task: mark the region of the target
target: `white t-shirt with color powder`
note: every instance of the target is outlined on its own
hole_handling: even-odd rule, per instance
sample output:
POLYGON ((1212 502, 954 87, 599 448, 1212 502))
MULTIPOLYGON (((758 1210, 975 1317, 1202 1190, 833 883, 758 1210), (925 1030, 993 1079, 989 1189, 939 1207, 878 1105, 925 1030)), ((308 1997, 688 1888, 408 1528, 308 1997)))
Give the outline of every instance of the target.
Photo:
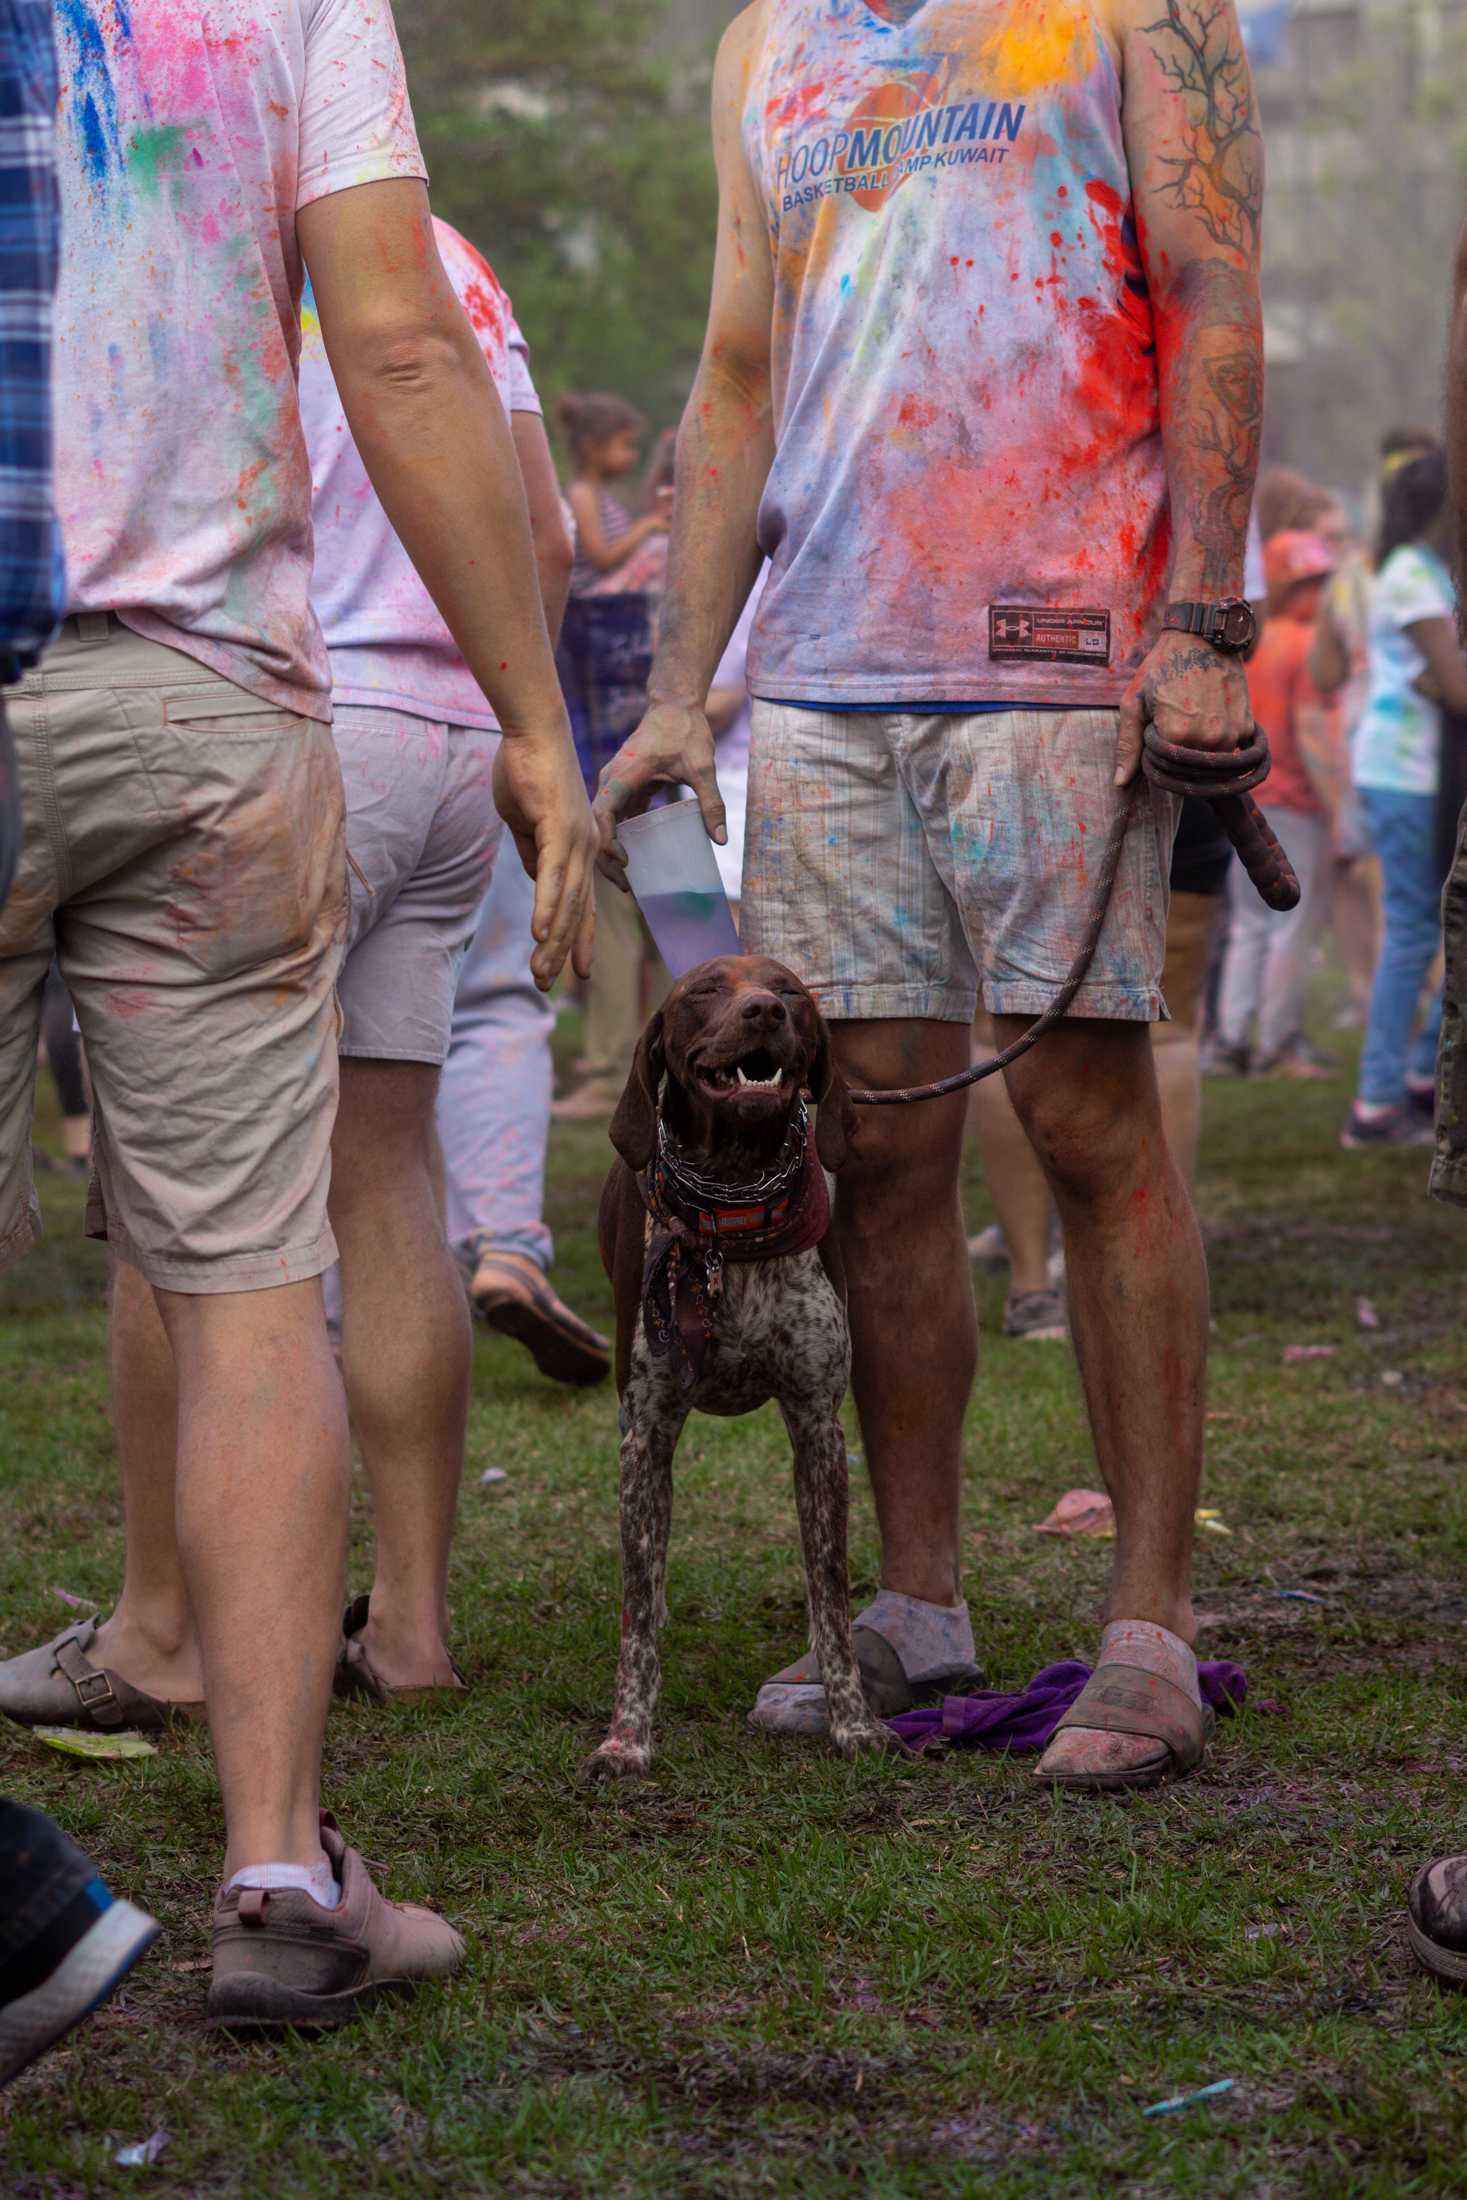
POLYGON ((1452 580, 1444 561, 1424 544, 1414 543, 1395 549, 1374 577, 1370 587, 1368 631, 1370 667, 1368 698, 1352 738, 1352 776, 1356 787, 1434 796, 1438 787, 1441 728, 1441 709, 1418 692, 1414 684, 1426 668, 1426 660, 1406 630, 1423 620, 1455 617, 1452 580))
MULTIPOLYGON (((350 432, 308 288, 303 308, 300 401, 312 471, 316 555, 313 598, 329 651, 335 702, 393 709, 441 723, 495 729, 497 721, 381 507, 350 432)), ((506 412, 542 413, 529 369, 529 353, 506 294, 486 260, 447 223, 434 219, 435 232, 444 268, 472 323, 506 412)))
POLYGON ((311 603, 310 477, 295 386, 303 273, 295 228, 298 209, 359 184, 424 176, 389 0, 99 0, 69 0, 55 11, 61 83, 57 139, 63 203, 63 257, 56 325, 57 493, 70 578, 69 610, 111 610, 137 632, 190 654, 259 697, 315 719, 330 720, 330 667, 311 603))

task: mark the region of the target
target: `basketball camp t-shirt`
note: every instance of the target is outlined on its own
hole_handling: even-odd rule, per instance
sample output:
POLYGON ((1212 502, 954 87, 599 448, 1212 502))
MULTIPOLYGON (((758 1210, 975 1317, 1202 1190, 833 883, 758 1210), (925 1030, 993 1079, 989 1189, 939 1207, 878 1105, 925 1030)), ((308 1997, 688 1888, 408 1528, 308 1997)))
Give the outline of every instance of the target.
POLYGON ((760 540, 773 565, 750 652, 755 693, 814 704, 970 701, 1114 706, 1158 628, 1170 548, 1152 309, 1140 256, 1122 128, 1118 56, 1098 7, 1082 0, 770 0, 766 39, 751 71, 743 124, 746 159, 766 206, 774 261, 773 378, 777 452, 760 513, 760 540))
MULTIPOLYGON (((330 656, 335 701, 398 710, 439 723, 495 729, 497 721, 381 507, 351 433, 333 377, 308 286, 303 308, 300 402, 312 472, 315 545, 313 597, 330 656)), ((506 412, 542 412, 529 370, 528 348, 513 315, 510 301, 486 260, 446 222, 435 218, 434 227, 442 263, 476 333, 506 412)))
POLYGON ((57 493, 70 578, 69 610, 112 610, 137 632, 190 654, 258 696, 317 719, 330 719, 330 667, 311 604, 311 485, 296 390, 302 277, 295 215, 312 201, 361 184, 424 175, 389 0, 57 0, 56 25, 62 87, 57 138, 63 197, 63 256, 56 329, 57 493))

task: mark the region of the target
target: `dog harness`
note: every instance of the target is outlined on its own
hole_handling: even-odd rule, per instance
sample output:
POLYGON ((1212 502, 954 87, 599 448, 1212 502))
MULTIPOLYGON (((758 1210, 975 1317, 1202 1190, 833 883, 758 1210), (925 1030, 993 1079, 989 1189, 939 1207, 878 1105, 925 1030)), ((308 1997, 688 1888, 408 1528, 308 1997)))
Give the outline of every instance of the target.
POLYGON ((830 1222, 827 1180, 816 1154, 807 1105, 802 1098, 773 1169, 752 1184, 730 1184, 692 1168, 660 1117, 654 1164, 636 1182, 651 1224, 644 1259, 641 1312, 652 1358, 671 1362, 680 1390, 692 1390, 701 1379, 723 1286, 725 1262, 768 1261, 811 1250, 822 1241, 830 1222))

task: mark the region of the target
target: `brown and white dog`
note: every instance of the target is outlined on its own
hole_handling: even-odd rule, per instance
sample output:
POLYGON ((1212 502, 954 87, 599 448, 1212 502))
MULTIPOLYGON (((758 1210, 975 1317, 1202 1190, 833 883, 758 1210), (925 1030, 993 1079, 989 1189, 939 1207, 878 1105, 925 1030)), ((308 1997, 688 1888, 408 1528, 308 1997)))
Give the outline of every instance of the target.
POLYGON ((735 1416, 776 1400, 791 1438, 812 1640, 827 1698, 832 1739, 842 1754, 894 1745, 863 1697, 849 1622, 847 1567, 848 1443, 839 1417, 851 1366, 843 1279, 828 1236, 830 1172, 844 1163, 855 1117, 822 1019, 806 989, 781 964, 759 957, 728 957, 705 963, 680 980, 644 1033, 610 1133, 618 1155, 601 1198, 599 1243, 615 1297, 617 1379, 622 1408, 620 1519, 623 1566, 622 1639, 613 1719, 606 1739, 581 1768, 587 1777, 641 1774, 651 1763, 675 1448, 690 1410, 735 1416), (818 1129, 808 1129, 807 1098, 818 1108, 818 1129))

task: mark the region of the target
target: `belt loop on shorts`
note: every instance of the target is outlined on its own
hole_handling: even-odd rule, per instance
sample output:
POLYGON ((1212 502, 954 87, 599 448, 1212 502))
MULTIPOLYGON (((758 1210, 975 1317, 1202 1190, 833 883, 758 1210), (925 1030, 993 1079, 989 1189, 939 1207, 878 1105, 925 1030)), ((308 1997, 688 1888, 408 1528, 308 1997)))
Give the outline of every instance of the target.
POLYGON ((69 623, 73 626, 78 640, 85 646, 94 646, 107 642, 112 626, 112 615, 106 612, 86 611, 75 614, 69 623))

